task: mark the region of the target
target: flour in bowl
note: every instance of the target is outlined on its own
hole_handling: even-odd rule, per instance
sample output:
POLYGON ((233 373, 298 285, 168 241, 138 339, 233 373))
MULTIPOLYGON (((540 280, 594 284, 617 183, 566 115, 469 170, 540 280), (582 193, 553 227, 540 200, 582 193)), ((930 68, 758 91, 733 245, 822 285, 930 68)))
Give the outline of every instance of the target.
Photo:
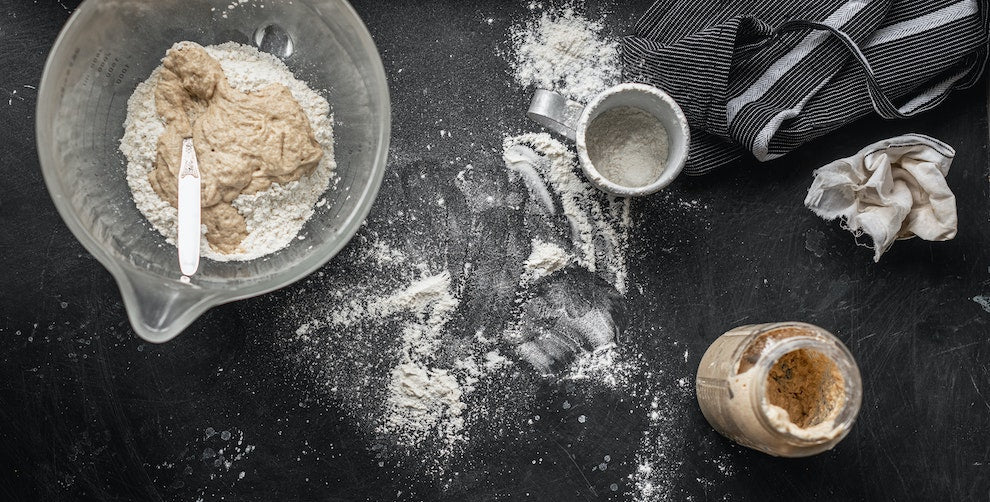
MULTIPOLYGON (((230 86, 238 91, 248 93, 257 92, 272 83, 283 84, 308 118, 314 136, 324 153, 312 174, 284 184, 272 183, 269 188, 249 194, 243 193, 232 200, 231 205, 244 219, 248 233, 233 253, 221 253, 211 247, 206 238, 202 240, 201 255, 217 261, 250 260, 272 253, 287 246, 297 235, 314 211, 314 206, 329 186, 335 166, 333 155, 332 119, 328 102, 305 83, 295 78, 285 64, 275 57, 248 46, 230 42, 204 48, 208 55, 218 61, 230 86)), ((175 244, 177 211, 152 188, 148 175, 154 168, 159 137, 165 132, 165 124, 156 109, 156 88, 163 70, 160 65, 146 81, 138 85, 128 102, 128 111, 120 150, 128 160, 127 181, 138 209, 169 243, 175 244)), ((188 42, 180 42, 172 48, 181 47, 188 42)))

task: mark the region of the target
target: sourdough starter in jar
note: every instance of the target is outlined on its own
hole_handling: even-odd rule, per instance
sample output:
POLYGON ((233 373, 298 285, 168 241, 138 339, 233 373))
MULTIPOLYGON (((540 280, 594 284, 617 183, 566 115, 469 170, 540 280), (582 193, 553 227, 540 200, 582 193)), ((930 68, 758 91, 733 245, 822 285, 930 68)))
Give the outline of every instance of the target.
POLYGON ((743 326, 733 329, 719 337, 707 350, 700 363, 696 383, 698 401, 703 414, 717 431, 740 444, 775 456, 794 457, 809 456, 830 449, 848 434, 860 407, 862 390, 858 368, 850 352, 835 336, 821 328, 805 323, 789 322, 743 326))

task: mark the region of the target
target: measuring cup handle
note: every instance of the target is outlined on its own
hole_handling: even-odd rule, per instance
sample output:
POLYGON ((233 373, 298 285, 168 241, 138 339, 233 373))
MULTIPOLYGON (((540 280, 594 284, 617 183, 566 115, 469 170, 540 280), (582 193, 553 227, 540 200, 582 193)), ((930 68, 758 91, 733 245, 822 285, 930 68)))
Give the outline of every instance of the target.
POLYGON ((576 127, 585 107, 583 104, 570 100, 558 93, 542 89, 537 89, 534 94, 527 115, 530 119, 543 126, 574 141, 576 137, 576 127))

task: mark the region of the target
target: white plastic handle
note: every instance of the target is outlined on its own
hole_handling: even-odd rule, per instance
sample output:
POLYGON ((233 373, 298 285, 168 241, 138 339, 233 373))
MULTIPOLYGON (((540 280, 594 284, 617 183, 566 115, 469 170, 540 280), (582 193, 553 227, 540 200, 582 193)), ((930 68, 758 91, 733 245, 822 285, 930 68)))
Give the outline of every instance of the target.
POLYGON ((184 276, 192 276, 197 271, 200 259, 201 219, 201 179, 192 138, 184 138, 183 143, 181 160, 178 178, 178 193, 177 197, 178 215, 177 245, 180 270, 184 276))

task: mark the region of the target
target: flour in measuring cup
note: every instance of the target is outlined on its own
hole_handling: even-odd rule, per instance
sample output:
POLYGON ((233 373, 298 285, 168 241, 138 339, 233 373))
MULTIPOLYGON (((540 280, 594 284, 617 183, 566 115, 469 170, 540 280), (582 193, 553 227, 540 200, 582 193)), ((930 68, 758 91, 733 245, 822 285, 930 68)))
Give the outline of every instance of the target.
POLYGON ((592 164, 597 171, 608 180, 623 187, 640 187, 648 185, 656 181, 665 169, 668 155, 668 132, 655 116, 638 108, 627 106, 620 106, 603 112, 591 122, 586 133, 587 152, 592 164))

